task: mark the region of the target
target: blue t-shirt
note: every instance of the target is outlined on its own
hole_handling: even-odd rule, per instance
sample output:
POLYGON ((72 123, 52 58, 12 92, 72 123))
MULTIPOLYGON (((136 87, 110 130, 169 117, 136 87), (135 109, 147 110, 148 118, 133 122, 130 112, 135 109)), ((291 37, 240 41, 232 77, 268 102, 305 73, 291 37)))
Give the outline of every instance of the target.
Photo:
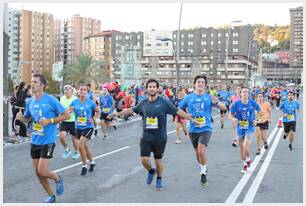
POLYGON ((87 94, 87 98, 91 100, 93 100, 93 92, 92 91, 88 91, 87 94))
POLYGON ((285 117, 283 117, 283 122, 291 122, 296 121, 296 110, 300 108, 300 104, 296 101, 289 101, 287 100, 283 102, 282 103, 279 108, 282 112, 287 114, 287 116, 285 117))
POLYGON ((229 102, 229 97, 231 96, 229 92, 227 91, 221 91, 223 90, 217 92, 217 96, 220 96, 219 100, 227 106, 229 105, 230 101, 229 102))
POLYGON ((259 112, 261 111, 260 107, 254 100, 250 99, 249 100, 247 104, 242 103, 242 101, 240 100, 236 101, 232 106, 230 110, 231 113, 238 119, 238 123, 237 128, 238 134, 241 130, 245 130, 254 131, 254 123, 253 125, 255 118, 255 109, 258 113, 259 112))
POLYGON ((81 129, 94 128, 92 117, 92 115, 94 111, 96 108, 96 103, 91 100, 87 98, 86 98, 84 102, 81 102, 80 99, 77 99, 72 102, 70 106, 70 107, 74 107, 75 117, 75 126, 77 129, 81 129))
POLYGON ((283 101, 287 99, 288 93, 288 91, 284 90, 285 91, 281 91, 280 94, 281 98, 283 101))
POLYGON ((194 93, 192 93, 186 96, 185 96, 183 100, 179 102, 179 104, 178 108, 182 109, 186 109, 189 114, 200 122, 204 124, 204 126, 200 127, 195 124, 191 122, 190 123, 190 127, 189 129, 190 133, 201 133, 207 131, 212 132, 212 121, 211 123, 212 106, 216 106, 217 105, 213 104, 211 96, 209 94, 205 93, 201 95, 198 95, 194 93))
POLYGON ((32 121, 32 144, 37 145, 43 145, 57 142, 56 141, 56 137, 57 129, 56 124, 49 124, 43 127, 39 123, 40 120, 44 118, 47 119, 55 118, 60 114, 65 112, 65 109, 61 103, 54 97, 46 93, 44 93, 41 98, 37 100, 33 97, 27 102, 25 111, 24 116, 28 118, 31 117, 32 121))
POLYGON ((114 100, 112 96, 110 95, 103 96, 103 94, 100 98, 100 101, 101 113, 105 114, 109 114, 113 112, 113 110, 112 106, 114 102, 114 100))

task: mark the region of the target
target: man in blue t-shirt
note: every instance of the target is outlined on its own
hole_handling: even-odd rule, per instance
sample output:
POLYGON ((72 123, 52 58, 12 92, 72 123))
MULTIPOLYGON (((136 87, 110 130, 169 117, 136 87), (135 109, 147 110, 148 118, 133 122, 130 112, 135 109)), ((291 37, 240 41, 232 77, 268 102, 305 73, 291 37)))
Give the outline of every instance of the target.
POLYGON ((299 112, 300 104, 295 100, 294 99, 294 95, 293 91, 289 91, 288 94, 288 100, 282 102, 279 108, 283 115, 284 133, 283 139, 284 138, 285 140, 288 135, 289 137, 289 143, 288 148, 291 152, 292 150, 292 144, 294 140, 295 136, 296 126, 296 113, 297 109, 299 112))
POLYGON ((103 139, 107 139, 107 127, 109 127, 113 126, 115 130, 116 129, 117 129, 116 125, 113 125, 112 123, 112 119, 108 119, 107 116, 113 112, 114 112, 115 104, 115 102, 113 98, 109 93, 107 88, 103 88, 102 90, 102 94, 99 101, 99 105, 101 114, 100 115, 101 125, 102 131, 104 135, 103 139))
POLYGON ((87 160, 89 160, 89 168, 88 172, 92 172, 96 164, 93 159, 89 146, 87 144, 88 140, 90 140, 94 130, 94 121, 95 113, 99 111, 94 101, 86 97, 87 93, 87 89, 85 85, 81 84, 79 88, 79 98, 73 101, 70 105, 70 110, 75 112, 75 117, 76 137, 79 141, 79 150, 81 157, 83 165, 82 166, 81 175, 83 176, 87 174, 87 160))
POLYGON ((111 118, 115 116, 122 116, 130 114, 134 112, 142 116, 143 122, 143 132, 142 137, 140 141, 140 149, 141 161, 143 165, 148 172, 147 181, 146 179, 147 184, 151 184, 153 180, 155 173, 157 173, 156 186, 155 185, 156 190, 161 190, 164 188, 162 183, 162 179, 163 167, 162 159, 165 149, 167 141, 167 130, 166 132, 167 124, 167 114, 173 115, 177 114, 182 117, 188 119, 197 124, 200 125, 200 123, 182 110, 177 108, 169 101, 162 98, 158 95, 158 91, 159 85, 158 81, 154 79, 149 79, 146 83, 146 88, 148 93, 148 97, 140 102, 135 106, 133 108, 129 108, 118 113, 115 112, 107 116, 111 118), (156 165, 156 169, 151 166, 150 156, 151 152, 153 153, 156 165))
POLYGON ((227 110, 229 110, 230 100, 230 96, 231 96, 229 92, 227 90, 226 85, 222 85, 222 90, 219 90, 217 93, 217 95, 219 99, 219 101, 225 105, 227 109, 225 110, 221 110, 220 108, 220 113, 221 117, 220 119, 221 125, 221 129, 225 128, 224 127, 224 118, 227 110))
POLYGON ((249 148, 252 142, 255 137, 255 122, 257 114, 260 110, 260 106, 253 100, 249 98, 249 89, 245 86, 241 91, 241 99, 235 102, 232 106, 230 110, 229 117, 237 126, 237 134, 241 152, 241 156, 243 163, 243 168, 240 173, 246 173, 248 168, 251 165, 252 161, 250 157, 250 150, 249 148))
POLYGON ((207 80, 206 76, 202 75, 199 75, 194 78, 194 85, 195 89, 194 92, 184 97, 184 98, 179 104, 179 108, 183 110, 184 109, 196 120, 201 123, 201 127, 191 122, 189 129, 189 135, 194 148, 197 160, 200 165, 201 171, 200 173, 201 177, 201 184, 204 185, 207 183, 207 167, 206 169, 207 157, 206 152, 208 144, 212 134, 212 124, 211 119, 213 106, 217 107, 221 110, 226 110, 226 106, 218 101, 217 97, 211 95, 207 93, 206 94, 207 80))
POLYGON ((31 144, 31 156, 33 161, 33 165, 37 176, 42 186, 48 194, 48 198, 44 202, 51 203, 56 202, 56 198, 49 184, 49 179, 54 180, 57 185, 56 191, 57 195, 62 195, 64 191, 63 183, 63 179, 59 176, 51 171, 48 170, 49 159, 53 158, 53 153, 56 141, 57 128, 56 124, 70 118, 70 114, 68 110, 66 110, 56 98, 44 92, 44 88, 48 84, 44 76, 40 74, 34 74, 31 80, 31 88, 32 96, 26 105, 26 109, 23 116, 21 112, 17 114, 17 119, 26 122, 31 121, 33 130, 31 144))

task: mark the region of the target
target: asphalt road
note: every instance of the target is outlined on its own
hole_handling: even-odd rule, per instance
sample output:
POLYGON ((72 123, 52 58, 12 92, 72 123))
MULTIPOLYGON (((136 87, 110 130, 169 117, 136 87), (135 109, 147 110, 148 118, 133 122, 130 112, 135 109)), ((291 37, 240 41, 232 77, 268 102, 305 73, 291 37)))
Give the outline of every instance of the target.
MULTIPOLYGON (((274 121, 269 130, 269 148, 266 152, 263 148, 261 156, 255 156, 255 139, 251 147, 251 157, 254 161, 250 171, 246 174, 241 174, 242 164, 240 158, 239 149, 231 146, 231 123, 227 118, 224 130, 220 128, 219 118, 215 116, 214 131, 208 147, 208 186, 200 186, 200 169, 196 161, 194 151, 190 141, 181 134, 184 139, 183 144, 174 144, 175 137, 174 126, 169 116, 168 127, 168 142, 163 160, 165 169, 163 179, 165 187, 164 191, 154 191, 155 180, 149 187, 145 182, 147 173, 140 163, 139 158, 139 140, 141 133, 141 121, 135 121, 120 126, 116 131, 111 129, 109 133, 110 139, 102 141, 101 133, 89 143, 97 164, 94 172, 85 176, 80 176, 81 169, 80 160, 62 159, 63 147, 58 143, 55 149, 54 158, 50 161, 49 168, 62 176, 64 180, 65 192, 63 196, 57 197, 57 203, 84 203, 88 202, 95 203, 235 203, 247 202, 260 203, 303 203, 303 168, 302 111, 298 116, 296 138, 291 152, 287 150, 288 142, 282 139, 282 128, 274 128, 280 113, 274 109, 273 114, 274 121)), ((22 143, 21 144, 4 147, 3 183, 4 189, 3 203, 40 203, 46 198, 46 194, 43 190, 33 170, 30 155, 30 143, 22 143)), ((55 190, 55 184, 51 183, 52 187, 55 190)))

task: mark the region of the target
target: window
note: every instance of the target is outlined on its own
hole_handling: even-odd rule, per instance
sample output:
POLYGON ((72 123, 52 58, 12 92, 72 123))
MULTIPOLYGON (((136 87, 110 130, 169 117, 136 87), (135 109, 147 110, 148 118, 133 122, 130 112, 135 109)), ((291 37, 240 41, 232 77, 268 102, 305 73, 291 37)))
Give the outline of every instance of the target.
POLYGON ((206 36, 205 32, 204 34, 201 35, 202 38, 205 38, 206 36))
POLYGON ((218 33, 218 37, 221 37, 221 33, 218 33))
POLYGON ((212 32, 211 35, 212 38, 214 36, 212 32))
POLYGON ((213 41, 211 41, 211 45, 213 45, 213 41))
POLYGON ((221 42, 222 41, 218 40, 218 44, 221 44, 221 42))
POLYGON ((201 41, 201 45, 206 45, 206 41, 201 41))

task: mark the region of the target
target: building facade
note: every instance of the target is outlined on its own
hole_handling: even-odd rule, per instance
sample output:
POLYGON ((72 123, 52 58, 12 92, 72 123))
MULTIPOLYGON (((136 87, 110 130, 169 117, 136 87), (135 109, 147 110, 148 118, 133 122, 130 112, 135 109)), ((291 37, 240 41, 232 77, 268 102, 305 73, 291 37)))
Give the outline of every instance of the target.
POLYGON ((30 84, 31 77, 33 73, 42 73, 46 71, 51 75, 52 73, 52 66, 54 62, 54 49, 53 44, 54 24, 54 20, 53 15, 49 14, 32 11, 22 10, 20 12, 20 33, 19 50, 20 50, 18 63, 20 70, 21 77, 21 81, 23 81, 27 84, 30 84))
POLYGON ((300 7, 296 8, 290 9, 290 31, 291 35, 290 42, 290 67, 294 67, 301 68, 303 67, 303 7, 300 7))
POLYGON ((76 62, 77 56, 84 50, 85 46, 84 38, 88 36, 96 34, 101 32, 101 21, 96 19, 82 17, 77 14, 70 18, 61 20, 57 19, 55 22, 54 40, 55 54, 55 60, 56 62, 60 61, 64 63, 64 65, 68 64, 72 64, 76 62))

